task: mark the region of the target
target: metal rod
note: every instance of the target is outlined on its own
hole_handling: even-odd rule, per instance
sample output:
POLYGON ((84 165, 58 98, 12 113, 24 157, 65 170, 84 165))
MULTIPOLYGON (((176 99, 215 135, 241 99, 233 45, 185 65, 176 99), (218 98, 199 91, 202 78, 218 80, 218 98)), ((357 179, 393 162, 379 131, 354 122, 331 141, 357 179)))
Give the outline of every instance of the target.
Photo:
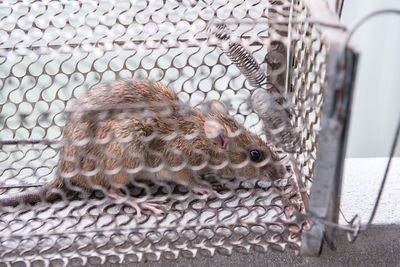
POLYGON ((400 10, 398 9, 383 9, 371 13, 362 18, 350 29, 347 37, 345 42, 346 46, 347 46, 351 38, 356 30, 361 26, 368 20, 376 16, 384 14, 392 13, 396 15, 400 15, 400 10))
POLYGON ((10 140, 0 140, 0 146, 5 145, 10 145, 27 144, 44 144, 48 145, 57 144, 61 142, 60 140, 41 139, 14 139, 10 140))
MULTIPOLYGON (((50 49, 60 50, 64 47, 75 48, 81 48, 85 45, 96 46, 104 46, 110 44, 114 45, 123 46, 128 44, 132 44, 139 45, 148 41, 144 39, 138 39, 134 40, 129 40, 129 42, 123 41, 101 42, 95 42, 75 43, 70 43, 67 45, 57 45, 49 44, 45 46, 41 46, 40 45, 23 47, 26 49, 40 52, 39 51, 44 49, 46 51, 50 49)), ((294 20, 290 21, 286 19, 279 20, 279 22, 282 23, 301 24, 307 22, 313 24, 326 27, 339 29, 346 30, 347 28, 342 25, 333 24, 321 21, 313 20, 294 20)), ((190 41, 206 41, 208 37, 196 37, 194 38, 180 38, 175 41, 178 42, 188 42, 191 48, 190 41)), ((150 40, 153 42, 166 43, 170 47, 178 47, 170 44, 170 40, 161 38, 162 39, 156 39, 154 38, 150 40)), ((13 51, 17 49, 14 47, 4 47, 0 49, 0 51, 13 51)), ((252 23, 247 21, 240 21, 241 24, 257 24, 257 21, 252 23)), ((223 22, 228 25, 233 22, 225 21, 223 22)), ((274 22, 272 19, 266 18, 272 23, 274 22)), ((258 42, 253 42, 259 44, 263 44, 258 42)), ((91 52, 90 50, 84 51, 87 52, 91 52)), ((69 53, 72 51, 68 51, 65 53, 69 53)), ((264 21, 259 23, 265 23, 264 21)))
POLYGON ((0 185, 0 189, 6 189, 23 188, 40 187, 41 187, 45 185, 44 183, 39 183, 41 184, 33 184, 17 185, 0 185))
POLYGON ((376 199, 374 208, 370 218, 366 226, 362 230, 364 231, 371 225, 374 218, 376 214, 377 209, 382 195, 387 178, 390 168, 391 163, 395 153, 399 137, 400 131, 400 117, 399 119, 396 131, 390 153, 389 159, 386 168, 381 185, 379 192, 376 199))
MULTIPOLYGON (((400 126, 400 119, 397 127, 389 158, 380 188, 375 202, 373 211, 367 224, 362 227, 361 231, 365 231, 371 225, 376 213, 383 191, 386 181, 388 173, 390 168, 391 162, 395 152, 399 136, 400 126)), ((367 21, 377 16, 385 14, 391 14, 400 15, 400 9, 383 9, 371 13, 365 16, 358 21, 353 26, 349 31, 345 41, 345 45, 348 46, 351 38, 356 31, 367 21)), ((347 66, 348 62, 347 63, 347 56, 345 59, 345 67, 347 66)))

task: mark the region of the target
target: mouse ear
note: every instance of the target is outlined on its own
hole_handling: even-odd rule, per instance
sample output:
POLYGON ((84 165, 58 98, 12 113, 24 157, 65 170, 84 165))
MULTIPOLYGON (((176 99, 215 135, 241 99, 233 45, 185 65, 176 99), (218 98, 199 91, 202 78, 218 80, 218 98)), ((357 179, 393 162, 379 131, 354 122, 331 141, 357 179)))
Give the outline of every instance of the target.
POLYGON ((214 112, 225 114, 228 114, 228 112, 225 105, 220 101, 218 100, 211 100, 204 104, 202 108, 203 112, 207 113, 214 112))
POLYGON ((214 144, 218 147, 222 149, 228 149, 229 145, 229 139, 227 129, 221 123, 217 121, 212 119, 209 119, 205 121, 204 126, 204 131, 206 135, 206 137, 212 139, 214 144))

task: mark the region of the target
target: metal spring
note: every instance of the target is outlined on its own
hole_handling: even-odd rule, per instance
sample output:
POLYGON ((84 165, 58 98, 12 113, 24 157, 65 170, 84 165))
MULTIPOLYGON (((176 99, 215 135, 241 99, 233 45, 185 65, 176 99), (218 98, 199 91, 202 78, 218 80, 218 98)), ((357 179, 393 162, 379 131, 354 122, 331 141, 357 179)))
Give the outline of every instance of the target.
POLYGON ((245 76, 249 82, 251 86, 258 87, 266 84, 267 78, 264 72, 259 65, 252 56, 241 44, 237 43, 233 43, 229 45, 229 51, 226 52, 234 64, 237 65, 240 70, 245 76))
POLYGON ((266 84, 267 80, 265 73, 257 62, 248 50, 241 44, 239 42, 231 41, 231 34, 232 32, 225 24, 220 22, 211 25, 210 30, 217 38, 223 42, 217 44, 235 65, 239 68, 240 72, 244 75, 249 82, 251 86, 256 87, 261 87, 266 84), (228 49, 225 48, 223 43, 228 40, 228 49))
POLYGON ((287 107, 287 101, 276 86, 267 86, 267 76, 250 52, 240 43, 236 41, 232 41, 232 31, 228 28, 226 24, 222 22, 217 23, 212 23, 209 28, 210 32, 222 42, 217 43, 221 49, 239 69, 242 74, 246 77, 251 86, 265 89, 253 95, 252 103, 257 113, 264 123, 264 130, 269 140, 278 147, 282 148, 285 152, 294 153, 300 140, 299 134, 295 131, 290 119, 291 113, 287 107))
POLYGON ((253 106, 259 116, 264 124, 264 130, 266 134, 268 140, 272 141, 275 146, 282 148, 285 152, 292 153, 296 152, 298 145, 300 141, 300 137, 297 131, 295 131, 290 120, 290 111, 282 105, 278 104, 278 100, 282 98, 279 96, 276 98, 265 90, 259 90, 253 94, 252 99, 253 106))

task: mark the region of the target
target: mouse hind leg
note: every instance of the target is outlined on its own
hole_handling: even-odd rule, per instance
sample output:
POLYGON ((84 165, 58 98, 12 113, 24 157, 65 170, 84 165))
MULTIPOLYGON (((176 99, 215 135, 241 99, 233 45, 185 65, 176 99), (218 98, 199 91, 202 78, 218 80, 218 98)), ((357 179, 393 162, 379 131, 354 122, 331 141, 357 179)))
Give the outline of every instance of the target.
POLYGON ((108 196, 119 202, 121 201, 124 204, 128 205, 135 209, 137 214, 137 218, 141 218, 142 214, 142 210, 148 210, 155 214, 156 216, 160 216, 164 214, 164 210, 166 210, 166 205, 158 203, 156 200, 149 200, 142 202, 138 202, 132 198, 126 196, 119 192, 115 189, 111 189, 109 193, 108 191, 108 196))
POLYGON ((111 187, 107 193, 109 197, 115 200, 119 203, 125 204, 135 209, 137 214, 137 218, 141 218, 142 214, 142 210, 149 210, 157 216, 163 215, 166 209, 166 205, 159 203, 162 201, 155 199, 147 199, 144 201, 139 202, 133 197, 129 196, 129 194, 125 194, 120 190, 130 183, 130 175, 123 171, 121 171, 118 173, 113 175, 112 180, 111 187))
POLYGON ((103 151, 106 160, 103 162, 104 168, 108 173, 109 178, 106 187, 111 188, 107 191, 107 195, 119 203, 128 205, 135 209, 137 214, 138 219, 142 216, 142 210, 148 210, 158 216, 163 215, 166 208, 167 207, 155 199, 148 199, 139 202, 135 198, 121 192, 122 188, 131 183, 131 179, 139 174, 143 163, 141 159, 144 157, 143 154, 136 151, 141 151, 140 142, 133 140, 131 142, 123 144, 115 140, 110 142, 103 151))

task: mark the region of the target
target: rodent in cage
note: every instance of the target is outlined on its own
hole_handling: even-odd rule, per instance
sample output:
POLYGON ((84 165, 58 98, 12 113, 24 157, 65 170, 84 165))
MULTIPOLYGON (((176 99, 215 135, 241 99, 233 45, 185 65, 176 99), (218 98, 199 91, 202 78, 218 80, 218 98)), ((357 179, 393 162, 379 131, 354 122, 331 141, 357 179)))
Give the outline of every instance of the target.
MULTIPOLYGON (((99 84, 90 90, 78 100, 64 129, 63 145, 58 166, 56 177, 47 185, 35 190, 1 198, 0 202, 1 206, 15 206, 22 202, 35 203, 42 199, 49 200, 56 198, 58 193, 53 190, 77 187, 87 190, 99 188, 106 189, 106 194, 113 199, 125 198, 118 189, 130 183, 132 177, 146 179, 174 181, 184 185, 201 194, 212 193, 212 188, 197 181, 194 177, 212 173, 223 176, 258 178, 271 181, 284 178, 286 174, 286 168, 281 159, 260 137, 251 133, 230 116, 222 103, 216 100, 210 101, 203 111, 183 104, 172 90, 158 82, 152 82, 148 80, 126 79, 99 84)), ((139 217, 143 208, 158 214, 162 214, 163 205, 151 200, 139 203, 131 199, 125 202, 135 208, 139 217)))
MULTIPOLYGON (((33 207, 20 205, 15 208, 0 208, 2 220, 2 261, 44 261, 44 265, 56 263, 51 258, 61 259, 65 265, 74 264, 74 256, 85 262, 97 257, 105 260, 119 257, 120 261, 136 257, 132 262, 204 254, 223 253, 293 249, 299 251, 303 235, 308 226, 306 194, 313 181, 323 100, 329 82, 326 78, 329 42, 325 42, 308 9, 319 3, 298 1, 263 1, 255 3, 240 1, 197 2, 189 8, 188 2, 166 1, 113 2, 105 1, 71 2, 12 1, 1 5, 4 46, 0 50, 2 54, 2 99, 12 103, 5 103, 0 119, 4 126, 1 131, 2 195, 12 195, 20 185, 29 187, 44 180, 53 179, 33 200, 48 200, 54 192, 64 198, 53 205, 41 203, 33 207), (169 117, 174 109, 157 103, 152 110, 144 103, 108 105, 99 98, 92 100, 100 103, 97 108, 81 103, 73 110, 70 104, 92 85, 102 82, 132 77, 158 81, 174 90, 183 102, 196 106, 208 99, 232 100, 230 114, 247 129, 264 137, 269 133, 261 132, 266 123, 274 126, 279 142, 267 142, 290 153, 275 166, 289 163, 292 168, 281 181, 259 181, 253 186, 253 180, 264 178, 260 175, 255 179, 220 179, 229 190, 212 187, 221 197, 191 194, 191 186, 158 187, 176 183, 150 179, 144 181, 132 179, 141 169, 125 168, 104 147, 116 140, 125 151, 135 135, 117 138, 109 128, 110 137, 85 138, 76 142, 71 138, 62 140, 66 111, 73 111, 71 120, 78 110, 83 114, 81 124, 93 122, 93 127, 104 127, 107 120, 128 120, 130 114, 142 123, 149 122, 149 133, 157 130, 150 122, 156 113, 166 123, 172 123, 169 117), (85 188, 73 187, 70 178, 75 178, 79 170, 85 181, 90 182, 101 172, 110 186, 89 183, 90 196, 99 196, 90 189, 103 191, 106 196, 102 201, 82 199, 65 202, 65 190, 69 186, 87 196, 85 188), (222 20, 232 34, 231 50, 224 50, 224 42, 207 33, 207 25, 216 19, 222 20), (253 94, 264 82, 273 83, 287 99, 285 105, 276 106, 273 97, 253 94), (54 175, 59 165, 61 145, 73 147, 78 151, 65 161, 77 170, 54 175), (164 216, 146 216, 134 220, 136 212, 125 205, 127 200, 134 200, 140 209, 153 209, 156 213, 166 205, 168 209, 164 216), (95 160, 96 149, 122 168, 105 168, 95 160), (116 172, 128 170, 132 186, 113 182, 116 172), (288 120, 273 120, 293 105, 294 113, 285 115, 288 120), (302 138, 292 139, 281 130, 292 130, 300 133, 302 138), (274 104, 251 110, 258 101, 268 100, 274 104), (87 160, 88 169, 79 168, 77 154, 87 160), (130 197, 110 201, 115 193, 129 193, 130 197), (248 72, 237 63, 249 63, 257 71, 248 72), (231 59, 235 51, 246 56, 238 62, 231 59), (249 82, 253 74, 261 74, 254 85, 249 82), (155 201, 159 194, 163 194, 162 203, 155 201), (297 179, 306 180, 305 188, 297 179), (294 149, 283 145, 290 141, 294 149), (95 149, 89 152, 83 149, 89 146, 95 149), (244 181, 238 186, 231 181, 244 181), (62 189, 53 181, 61 181, 62 189)), ((163 156, 155 143, 151 151, 147 149, 157 135, 151 134, 142 139, 145 151, 155 158, 154 166, 166 167, 159 164, 163 156)), ((189 124, 195 109, 178 101, 175 105, 183 119, 189 124)), ((246 166, 264 164, 251 162, 246 150, 246 161, 235 165, 237 172, 246 166)), ((205 117, 220 105, 213 100, 201 115, 205 117)), ((174 135, 184 136, 176 126, 175 131, 164 140, 170 147, 174 135)), ((195 125, 212 147, 219 151, 213 139, 208 139, 202 127, 195 125)), ((87 128, 87 136, 96 136, 92 128, 87 128)), ((208 177, 193 176, 193 181, 202 181, 208 177)), ((221 154, 223 161, 229 164, 227 154, 221 154)), ((142 157, 133 157, 143 167, 142 157)), ((194 140, 196 136, 187 135, 187 142, 194 140)), ((174 157, 178 160, 183 156, 175 152, 174 157)), ((70 120, 69 125, 78 126, 70 120)))

